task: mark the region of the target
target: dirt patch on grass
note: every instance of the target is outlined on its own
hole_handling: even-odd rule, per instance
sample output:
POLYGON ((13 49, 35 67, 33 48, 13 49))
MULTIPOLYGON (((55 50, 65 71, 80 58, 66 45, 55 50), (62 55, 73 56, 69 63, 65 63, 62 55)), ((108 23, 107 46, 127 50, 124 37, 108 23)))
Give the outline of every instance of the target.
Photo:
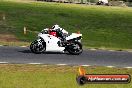
POLYGON ((18 42, 18 40, 14 35, 10 34, 0 34, 0 41, 11 42, 18 42))

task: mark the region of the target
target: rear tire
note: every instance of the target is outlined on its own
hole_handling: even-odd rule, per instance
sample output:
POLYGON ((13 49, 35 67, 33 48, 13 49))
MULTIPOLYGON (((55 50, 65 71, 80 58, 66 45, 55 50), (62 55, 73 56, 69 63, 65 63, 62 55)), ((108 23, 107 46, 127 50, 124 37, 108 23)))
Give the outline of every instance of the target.
POLYGON ((69 45, 67 50, 70 54, 77 55, 81 54, 83 52, 82 45, 80 42, 72 42, 71 45, 69 45))

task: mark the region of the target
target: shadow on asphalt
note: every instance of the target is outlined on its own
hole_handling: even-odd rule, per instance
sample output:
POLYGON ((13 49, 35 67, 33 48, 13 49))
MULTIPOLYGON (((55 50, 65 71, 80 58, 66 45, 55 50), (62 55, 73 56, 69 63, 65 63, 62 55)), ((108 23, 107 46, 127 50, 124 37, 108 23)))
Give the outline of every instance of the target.
POLYGON ((33 53, 29 50, 25 50, 21 51, 17 51, 19 52, 24 53, 33 53))
MULTIPOLYGON (((63 54, 72 55, 67 52, 64 53, 60 52, 44 52, 40 54, 63 54)), ((32 53, 30 50, 25 50, 21 51, 17 51, 19 52, 24 53, 32 53)), ((35 53, 33 53, 33 54, 34 54, 35 53)))

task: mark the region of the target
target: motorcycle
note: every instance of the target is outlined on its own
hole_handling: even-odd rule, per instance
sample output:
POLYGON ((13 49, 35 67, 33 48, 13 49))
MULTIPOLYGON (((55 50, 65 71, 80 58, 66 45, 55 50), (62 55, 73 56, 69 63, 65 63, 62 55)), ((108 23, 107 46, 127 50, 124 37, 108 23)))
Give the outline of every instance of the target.
POLYGON ((77 55, 81 54, 83 51, 81 42, 82 34, 77 33, 73 33, 70 35, 66 34, 68 35, 65 35, 65 42, 63 41, 62 40, 60 37, 58 37, 57 33, 52 31, 53 32, 49 32, 49 29, 47 28, 45 29, 38 34, 37 39, 32 42, 30 46, 30 50, 34 53, 39 54, 45 52, 50 52, 48 51, 53 52, 64 52, 68 51, 70 54, 77 55))
POLYGON ((106 3, 102 1, 100 1, 95 4, 97 5, 102 5, 109 6, 109 3, 106 3))

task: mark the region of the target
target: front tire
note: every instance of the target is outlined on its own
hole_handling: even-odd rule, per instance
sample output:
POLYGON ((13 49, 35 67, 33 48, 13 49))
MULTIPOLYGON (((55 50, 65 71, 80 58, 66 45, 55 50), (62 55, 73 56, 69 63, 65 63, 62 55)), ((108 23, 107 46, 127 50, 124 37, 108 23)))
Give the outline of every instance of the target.
POLYGON ((80 42, 72 42, 68 47, 67 51, 71 54, 75 55, 79 55, 80 54, 83 52, 82 45, 80 42))
POLYGON ((45 41, 39 40, 41 41, 36 40, 32 42, 30 46, 30 50, 34 53, 39 54, 46 50, 46 48, 43 42, 45 41))

